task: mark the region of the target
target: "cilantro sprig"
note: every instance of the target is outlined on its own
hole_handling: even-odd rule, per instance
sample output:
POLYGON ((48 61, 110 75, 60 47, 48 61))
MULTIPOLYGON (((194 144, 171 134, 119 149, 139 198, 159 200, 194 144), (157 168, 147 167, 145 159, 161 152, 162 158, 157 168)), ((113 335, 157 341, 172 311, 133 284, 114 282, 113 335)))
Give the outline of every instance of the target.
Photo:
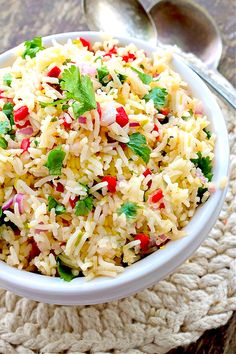
POLYGON ((97 68, 97 74, 98 72, 97 76, 100 83, 104 86, 106 86, 111 80, 111 78, 107 67, 106 66, 102 66, 99 68, 97 68))
POLYGON ((47 162, 45 165, 49 170, 50 175, 60 175, 64 159, 66 154, 61 148, 62 147, 58 147, 54 149, 49 152, 47 162))
POLYGON ((72 272, 72 269, 64 264, 63 263, 59 257, 59 255, 56 260, 57 264, 57 270, 60 277, 62 279, 65 281, 69 282, 73 280, 75 277, 72 272))
POLYGON ((164 88, 156 87, 150 90, 148 94, 144 96, 144 100, 147 102, 152 99, 154 103, 155 108, 159 110, 165 106, 166 106, 168 93, 166 89, 164 88))
POLYGON ((76 101, 72 105, 75 116, 78 117, 86 112, 96 108, 96 104, 95 95, 92 82, 88 75, 81 75, 80 71, 78 67, 73 64, 69 69, 65 69, 62 76, 60 83, 62 90, 66 91, 65 94, 67 99, 73 99, 76 101))
POLYGON ((144 84, 149 84, 153 81, 153 77, 150 75, 144 73, 133 67, 131 67, 132 70, 138 74, 138 76, 144 84))
POLYGON ((124 213, 128 219, 131 219, 136 217, 137 216, 137 212, 139 207, 137 204, 138 203, 130 202, 126 202, 124 203, 123 203, 118 211, 119 216, 120 215, 124 213))
POLYGON ((13 116, 13 107, 14 107, 12 103, 8 102, 9 103, 5 103, 3 107, 2 112, 6 115, 10 122, 11 127, 15 124, 13 116))
POLYGON ((128 147, 137 155, 142 158, 142 160, 146 163, 148 163, 150 159, 151 149, 148 147, 147 142, 145 136, 140 133, 134 133, 129 136, 129 141, 127 144, 128 147))
POLYGON ((12 75, 10 73, 6 73, 5 75, 4 73, 3 79, 3 83, 8 86, 10 87, 12 82, 12 75))
POLYGON ((203 157, 201 152, 197 152, 198 158, 194 159, 191 159, 191 161, 196 167, 200 168, 203 174, 208 180, 209 181, 211 181, 213 176, 212 169, 212 162, 209 157, 210 156, 204 157, 203 157))
POLYGON ((85 216, 89 214, 89 213, 93 208, 93 196, 89 196, 84 199, 77 201, 75 208, 75 215, 78 216, 85 216))
POLYGON ((33 39, 29 41, 25 41, 24 43, 25 49, 22 55, 22 57, 25 59, 27 55, 28 56, 31 58, 34 58, 38 52, 45 49, 42 44, 42 38, 40 37, 34 37, 33 39))
POLYGON ((57 202, 56 199, 55 199, 51 196, 49 196, 48 199, 48 210, 51 211, 54 207, 56 215, 60 215, 64 213, 65 211, 66 213, 66 209, 65 206, 57 202))

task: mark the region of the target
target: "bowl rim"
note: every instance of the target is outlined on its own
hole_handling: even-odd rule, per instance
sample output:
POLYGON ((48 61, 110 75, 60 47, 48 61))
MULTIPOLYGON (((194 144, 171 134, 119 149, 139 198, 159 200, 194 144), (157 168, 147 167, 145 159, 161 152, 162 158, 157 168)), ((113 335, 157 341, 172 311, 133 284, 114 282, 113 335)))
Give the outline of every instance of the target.
MULTIPOLYGON (((71 305, 72 304, 96 304, 118 299, 132 294, 159 281, 165 277, 192 255, 206 237, 216 221, 224 201, 227 188, 218 189, 205 204, 199 207, 185 229, 190 234, 178 240, 169 242, 165 248, 157 251, 143 259, 126 268, 124 272, 113 278, 102 277, 87 281, 83 278, 77 278, 68 284, 61 279, 20 270, 0 261, 0 285, 8 290, 12 291, 19 295, 44 302, 71 305)), ((228 134, 223 116, 215 98, 205 84, 189 67, 174 56, 173 63, 174 71, 185 70, 180 75, 186 81, 196 97, 200 96, 207 115, 213 117, 211 121, 212 127, 217 136, 215 147, 215 161, 213 182, 219 184, 221 178, 229 175, 229 151, 228 134)), ((73 38, 84 37, 91 41, 100 41, 112 36, 105 33, 85 31, 61 33, 43 37, 43 43, 49 47, 54 39, 61 43, 73 38)), ((150 53, 155 52, 156 47, 137 39, 119 36, 113 36, 122 44, 134 43, 137 47, 145 50, 150 53)), ((0 55, 0 65, 15 58, 18 46, 0 55)))

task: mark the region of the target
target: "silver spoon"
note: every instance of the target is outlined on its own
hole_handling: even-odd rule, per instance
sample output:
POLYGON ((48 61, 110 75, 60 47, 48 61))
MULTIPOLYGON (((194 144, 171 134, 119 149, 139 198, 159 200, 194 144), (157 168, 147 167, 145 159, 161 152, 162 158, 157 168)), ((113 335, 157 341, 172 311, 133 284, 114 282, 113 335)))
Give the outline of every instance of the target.
MULTIPOLYGON (((157 34, 154 22, 145 10, 138 0, 121 0, 117 1, 111 0, 83 0, 83 7, 89 29, 92 30, 97 30, 107 32, 114 35, 123 35, 137 38, 157 44, 157 34)), ((184 62, 194 71, 220 96, 236 110, 236 94, 226 87, 220 84, 213 78, 207 75, 205 71, 193 64, 186 61, 184 62)), ((204 33, 204 29, 197 27, 196 31, 204 33)), ((191 33, 192 43, 195 41, 196 35, 193 38, 194 32, 191 33)), ((185 0, 191 7, 192 1, 185 0)), ((162 0, 161 3, 170 2, 170 0, 162 0)), ((176 43, 175 41, 176 35, 175 35, 171 43, 176 43)), ((189 52, 192 48, 183 48, 189 52)), ((180 2, 176 0, 176 6, 180 2)), ((151 9, 152 14, 155 11, 151 9)), ((171 22, 169 27, 170 29, 172 24, 171 22)), ((184 0, 180 0, 182 4, 184 0)), ((184 60, 182 56, 180 60, 184 60)), ((168 35, 171 36, 171 31, 168 35)), ((177 35, 180 36, 181 32, 177 35)))

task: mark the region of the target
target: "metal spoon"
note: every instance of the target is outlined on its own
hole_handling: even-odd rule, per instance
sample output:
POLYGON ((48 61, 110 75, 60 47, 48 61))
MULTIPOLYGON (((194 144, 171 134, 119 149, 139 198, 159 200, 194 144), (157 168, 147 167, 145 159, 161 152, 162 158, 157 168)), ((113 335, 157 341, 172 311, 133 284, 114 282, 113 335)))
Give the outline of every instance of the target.
MULTIPOLYGON (((89 29, 102 31, 110 33, 114 35, 123 35, 142 39, 157 44, 157 35, 154 23, 138 0, 121 0, 117 1, 111 0, 83 0, 83 7, 89 29)), ((236 94, 226 87, 220 84, 213 78, 206 74, 206 72, 193 64, 186 61, 186 64, 194 71, 220 96, 236 110, 236 94)), ((196 28, 196 32, 203 30, 200 28, 196 28)), ((195 42, 195 35, 191 40, 195 42)))

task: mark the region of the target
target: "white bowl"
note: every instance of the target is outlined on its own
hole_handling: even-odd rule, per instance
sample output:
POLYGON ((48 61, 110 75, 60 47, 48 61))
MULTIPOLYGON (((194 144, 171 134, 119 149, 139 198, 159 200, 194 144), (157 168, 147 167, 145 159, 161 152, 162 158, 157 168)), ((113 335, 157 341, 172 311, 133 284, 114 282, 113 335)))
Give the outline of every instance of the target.
MULTIPOLYGON (((0 261, 0 286, 22 296, 47 303, 64 304, 70 305, 77 304, 85 305, 107 302, 128 296, 154 284, 166 276, 193 254, 206 237, 216 221, 225 198, 226 190, 218 189, 205 204, 198 208, 194 216, 185 229, 189 235, 179 240, 169 242, 164 249, 159 250, 125 269, 123 273, 114 278, 99 278, 89 281, 79 277, 70 282, 65 282, 59 278, 50 277, 19 270, 0 261)), ((198 97, 203 103, 204 110, 212 124, 212 129, 217 137, 215 149, 215 161, 213 182, 218 185, 223 177, 228 176, 229 164, 229 153, 228 136, 223 115, 214 97, 204 83, 196 74, 177 58, 173 59, 173 67, 189 85, 194 96, 198 97)), ((52 35, 44 38, 44 45, 51 45, 53 38, 62 43, 71 38, 84 37, 92 42, 102 40, 105 35, 97 32, 75 32, 52 35)), ((140 40, 121 37, 117 37, 122 44, 134 43, 138 47, 143 49, 149 54, 155 51, 154 47, 140 40)), ((14 60, 16 50, 15 48, 0 55, 0 67, 8 65, 14 60)))

